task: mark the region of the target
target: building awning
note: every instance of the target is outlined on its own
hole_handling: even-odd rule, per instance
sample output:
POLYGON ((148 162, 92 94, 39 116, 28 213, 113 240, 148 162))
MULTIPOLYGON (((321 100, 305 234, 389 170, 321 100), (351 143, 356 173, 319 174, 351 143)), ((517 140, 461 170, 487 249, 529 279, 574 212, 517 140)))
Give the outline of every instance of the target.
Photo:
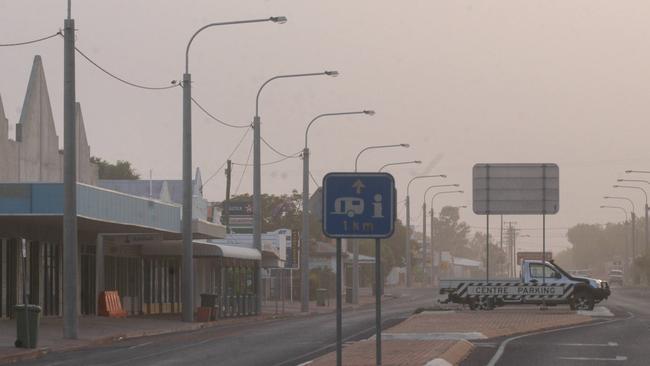
POLYGON ((257 249, 235 246, 220 244, 210 243, 206 241, 194 241, 194 257, 219 256, 226 258, 230 258, 252 260, 261 260, 261 254, 257 249))

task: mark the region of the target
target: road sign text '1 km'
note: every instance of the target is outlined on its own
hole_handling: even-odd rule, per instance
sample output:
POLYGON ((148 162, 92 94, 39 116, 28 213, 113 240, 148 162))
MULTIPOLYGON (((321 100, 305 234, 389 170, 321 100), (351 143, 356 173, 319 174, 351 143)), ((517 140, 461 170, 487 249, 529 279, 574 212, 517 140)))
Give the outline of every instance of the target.
POLYGON ((328 173, 323 180, 323 230, 326 236, 334 238, 383 238, 390 237, 394 230, 395 210, 396 202, 394 178, 389 173, 328 173))

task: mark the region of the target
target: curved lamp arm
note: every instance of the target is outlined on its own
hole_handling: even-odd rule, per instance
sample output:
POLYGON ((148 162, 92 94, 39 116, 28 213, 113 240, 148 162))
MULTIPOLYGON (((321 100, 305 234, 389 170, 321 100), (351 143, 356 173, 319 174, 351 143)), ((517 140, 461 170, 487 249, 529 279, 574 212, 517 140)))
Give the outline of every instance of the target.
POLYGON ((334 77, 339 75, 338 71, 326 71, 322 72, 308 73, 296 74, 278 75, 267 80, 262 84, 258 91, 256 95, 255 112, 255 117, 259 116, 259 98, 262 91, 265 86, 269 83, 274 80, 288 78, 304 77, 325 75, 334 77))
POLYGON ((407 148, 411 146, 407 143, 399 143, 401 144, 382 145, 370 146, 363 149, 358 153, 355 159, 355 172, 357 171, 358 163, 358 161, 362 153, 368 150, 375 149, 389 148, 396 147, 403 147, 407 148))
POLYGON ((208 28, 216 26, 229 25, 244 24, 248 23, 271 22, 282 24, 287 22, 287 18, 283 16, 273 17, 259 19, 246 20, 238 21, 220 22, 208 24, 202 27, 195 32, 190 39, 188 43, 186 48, 185 59, 185 74, 189 73, 189 53, 190 47, 193 41, 198 34, 204 30, 208 28))
POLYGON ((310 128, 314 122, 323 117, 334 116, 349 115, 364 114, 369 115, 371 116, 375 114, 375 112, 371 110, 365 110, 361 111, 343 112, 331 113, 327 113, 321 114, 312 119, 307 126, 305 133, 305 150, 308 146, 308 133, 310 128))

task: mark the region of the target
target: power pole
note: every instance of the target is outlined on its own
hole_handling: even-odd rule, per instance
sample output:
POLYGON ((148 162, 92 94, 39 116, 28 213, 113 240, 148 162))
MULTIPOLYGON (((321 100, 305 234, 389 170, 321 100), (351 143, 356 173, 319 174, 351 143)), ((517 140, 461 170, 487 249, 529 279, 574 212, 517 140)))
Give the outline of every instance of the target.
POLYGON ((227 166, 225 171, 226 181, 226 196, 223 207, 224 217, 224 223, 226 227, 226 234, 230 233, 230 223, 229 210, 231 183, 232 164, 231 160, 227 160, 227 166))
POLYGON ((71 17, 71 2, 68 0, 68 16, 64 23, 64 147, 64 198, 63 239, 63 310, 64 324, 63 328, 64 338, 71 339, 78 339, 78 307, 77 303, 78 263, 77 223, 77 201, 76 188, 77 184, 76 153, 76 99, 75 76, 75 30, 74 21, 71 17))

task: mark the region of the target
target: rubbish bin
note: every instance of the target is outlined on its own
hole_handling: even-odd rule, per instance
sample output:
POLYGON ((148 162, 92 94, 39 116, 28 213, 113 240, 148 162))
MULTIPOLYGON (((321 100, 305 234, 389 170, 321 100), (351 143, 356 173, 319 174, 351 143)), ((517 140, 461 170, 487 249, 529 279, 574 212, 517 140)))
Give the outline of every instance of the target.
POLYGON ((40 318, 41 306, 28 304, 29 305, 19 304, 14 307, 15 311, 17 338, 15 342, 15 347, 26 348, 36 348, 38 341, 38 334, 40 318))
POLYGON ((317 288, 316 291, 316 300, 317 306, 325 306, 325 302, 327 297, 328 290, 325 288, 317 288))
POLYGON ((220 317, 219 294, 214 294, 205 293, 200 295, 201 299, 201 307, 212 308, 210 320, 214 320, 218 317, 220 317))
POLYGON ((346 287, 345 295, 345 299, 346 303, 350 303, 349 304, 353 303, 352 288, 350 287, 346 287))

